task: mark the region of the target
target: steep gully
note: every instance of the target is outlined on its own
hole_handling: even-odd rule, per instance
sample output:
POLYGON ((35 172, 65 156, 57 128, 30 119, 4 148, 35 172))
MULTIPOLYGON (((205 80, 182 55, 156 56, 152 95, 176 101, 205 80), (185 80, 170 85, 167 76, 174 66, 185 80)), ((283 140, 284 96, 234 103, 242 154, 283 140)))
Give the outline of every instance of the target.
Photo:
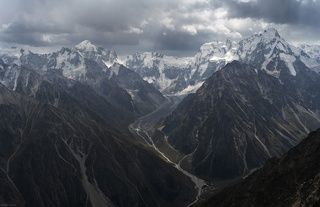
POLYGON ((181 162, 190 155, 186 155, 177 163, 172 161, 157 147, 149 133, 153 130, 157 122, 162 118, 163 118, 171 112, 172 112, 179 102, 180 102, 181 98, 173 96, 168 96, 166 101, 154 111, 138 119, 133 123, 129 127, 130 132, 135 135, 152 148, 167 162, 171 164, 179 171, 189 178, 194 183, 197 194, 195 200, 194 200, 186 206, 190 207, 196 203, 197 203, 200 198, 203 187, 207 185, 205 181, 197 177, 189 172, 185 170, 181 167, 181 162))

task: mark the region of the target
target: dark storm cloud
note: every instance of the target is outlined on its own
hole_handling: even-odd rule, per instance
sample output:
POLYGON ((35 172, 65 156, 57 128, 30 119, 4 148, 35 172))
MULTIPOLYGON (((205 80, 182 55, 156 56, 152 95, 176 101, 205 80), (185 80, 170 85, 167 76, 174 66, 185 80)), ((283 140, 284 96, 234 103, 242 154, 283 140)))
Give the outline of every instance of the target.
MULTIPOLYGON (((236 37, 259 31, 266 24, 259 24, 259 21, 280 24, 286 24, 289 29, 294 28, 298 38, 304 39, 300 32, 301 28, 295 25, 307 25, 306 31, 312 34, 319 28, 319 1, 273 0, 212 0, 87 0, 0 0, 0 43, 50 47, 66 45, 71 46, 85 39, 89 39, 95 43, 107 47, 120 48, 124 52, 126 47, 131 49, 135 47, 137 51, 146 50, 153 50, 180 51, 184 53, 197 50, 201 44, 212 40, 236 37), (247 16, 251 19, 256 19, 255 26, 249 25, 252 30, 248 31, 248 23, 245 23, 247 16), (229 22, 231 18, 245 21, 235 23, 229 22)), ((311 35, 313 39, 318 39, 315 35, 311 35)))
POLYGON ((185 32, 180 31, 164 30, 162 33, 157 36, 156 40, 155 49, 166 50, 192 50, 194 51, 199 49, 199 45, 200 45, 207 41, 208 39, 209 34, 201 33, 197 35, 196 36, 185 32))
POLYGON ((294 25, 296 24, 312 26, 320 26, 320 1, 316 0, 261 0, 249 1, 229 0, 225 0, 220 2, 222 6, 227 6, 229 9, 229 15, 232 17, 249 17, 253 18, 264 19, 270 22, 277 23, 286 24, 290 24, 294 25))
POLYGON ((176 0, 172 1, 164 0, 138 0, 134 1, 128 0, 71 0, 65 1, 59 0, 55 1, 43 0, 16 0, 8 1, 0 0, 0 41, 5 42, 37 46, 66 44, 73 45, 85 39, 107 46, 126 45, 149 45, 150 49, 156 49, 183 50, 198 47, 200 43, 205 42, 203 35, 192 35, 187 31, 181 29, 179 25, 187 24, 197 24, 202 21, 194 17, 190 17, 186 14, 193 11, 201 10, 208 6, 207 2, 199 0, 183 4, 184 0, 176 0), (165 19, 171 19, 171 23, 175 28, 168 29, 165 19), (162 35, 165 30, 168 36, 162 35))
POLYGON ((148 34, 153 34, 160 30, 162 26, 156 27, 150 27, 151 24, 158 24, 164 13, 177 7, 177 1, 155 0, 157 1, 143 0, 132 1, 130 0, 71 0, 65 1, 59 0, 55 1, 47 0, 14 0, 10 1, 0 0, 0 41, 22 44, 27 44, 35 46, 63 44, 75 44, 84 39, 88 39, 99 44, 110 45, 115 45, 119 44, 128 45, 138 44, 143 40, 153 38, 144 34, 143 30, 146 30, 148 34))

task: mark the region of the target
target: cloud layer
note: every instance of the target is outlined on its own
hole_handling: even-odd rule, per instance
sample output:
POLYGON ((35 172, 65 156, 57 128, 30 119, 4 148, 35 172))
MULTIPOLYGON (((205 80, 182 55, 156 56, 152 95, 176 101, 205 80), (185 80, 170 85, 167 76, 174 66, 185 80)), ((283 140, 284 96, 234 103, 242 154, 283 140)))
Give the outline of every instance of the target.
POLYGON ((271 26, 276 27, 286 37, 293 41, 318 41, 320 12, 320 2, 316 0, 205 0, 88 0, 9 0, 0 0, 0 45, 24 45, 50 47, 64 45, 73 45, 85 39, 89 39, 95 43, 103 46, 117 48, 125 53, 135 50, 139 51, 150 50, 160 50, 184 54, 195 52, 202 43, 218 39, 222 40, 227 38, 238 39, 271 26))

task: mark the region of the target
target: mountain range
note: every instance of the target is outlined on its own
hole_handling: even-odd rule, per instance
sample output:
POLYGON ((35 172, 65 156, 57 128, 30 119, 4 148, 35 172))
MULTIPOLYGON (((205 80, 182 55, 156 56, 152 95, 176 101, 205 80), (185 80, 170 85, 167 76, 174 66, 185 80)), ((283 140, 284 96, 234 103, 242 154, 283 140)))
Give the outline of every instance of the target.
MULTIPOLYGON (((108 101, 116 106, 126 110, 128 114, 132 114, 132 117, 137 117, 155 110, 165 99, 161 93, 145 81, 137 74, 117 62, 117 56, 115 51, 105 49, 94 45, 90 42, 86 40, 71 48, 63 48, 59 51, 47 54, 39 54, 28 51, 21 50, 17 56, 12 56, 4 55, 3 59, 5 64, 10 65, 14 64, 23 66, 34 70, 40 74, 51 72, 59 73, 66 78, 81 82, 91 86, 97 91, 108 99, 108 101)), ((17 79, 18 73, 13 73, 7 70, 5 76, 1 82, 6 85, 9 78, 12 82, 17 79)))
MULTIPOLYGON (((0 53, 0 57, 8 64, 12 63, 28 65, 39 70, 54 69, 61 69, 65 77, 80 80, 86 80, 86 66, 85 59, 95 60, 104 72, 116 63, 120 64, 140 75, 146 81, 151 84, 164 95, 184 95, 195 92, 203 83, 208 78, 215 72, 234 60, 238 60, 256 66, 265 70, 269 73, 275 76, 279 76, 279 71, 273 69, 277 67, 268 63, 278 55, 278 61, 283 60, 291 67, 292 63, 298 58, 308 67, 317 72, 320 72, 320 46, 304 44, 293 46, 280 36, 277 30, 270 28, 260 33, 251 36, 240 41, 235 41, 227 39, 225 42, 219 41, 215 41, 203 44, 195 55, 191 57, 181 57, 169 56, 156 52, 145 52, 119 57, 114 50, 107 50, 101 47, 95 45, 89 41, 85 40, 72 48, 62 48, 60 51, 42 55, 22 50, 14 49, 14 52, 8 53, 0 53)), ((291 73, 296 73, 293 69, 291 73)))
POLYGON ((176 57, 168 56, 157 53, 146 53, 136 54, 125 57, 123 61, 125 65, 138 73, 147 81, 154 84, 159 90, 165 94, 185 95, 196 91, 207 78, 233 60, 238 60, 258 67, 265 70, 269 73, 275 76, 279 76, 276 65, 280 61, 285 61, 293 75, 295 72, 291 66, 296 59, 300 59, 305 65, 319 73, 320 60, 319 55, 319 46, 315 45, 301 45, 296 47, 290 44, 280 36, 277 30, 271 28, 259 33, 253 35, 238 42, 229 40, 223 42, 219 41, 215 41, 203 44, 197 53, 192 57, 176 57), (269 63, 276 58, 279 60, 269 63))
MULTIPOLYGON (((310 155, 300 158, 303 160, 316 155, 316 151, 302 140, 310 131, 320 128, 320 48, 314 45, 294 46, 281 37, 277 30, 271 28, 238 41, 228 40, 224 42, 216 41, 203 44, 194 57, 174 57, 155 52, 147 52, 119 57, 115 51, 99 47, 87 40, 71 47, 64 47, 55 52, 42 54, 23 49, 14 49, 0 52, 0 179, 3 184, 0 188, 0 202, 20 206, 120 206, 191 206, 200 200, 203 187, 221 188, 220 183, 246 178, 245 185, 262 187, 271 184, 255 181, 269 174, 275 177, 276 166, 281 169, 282 161, 276 160, 284 155, 289 157, 283 168, 293 165, 300 169, 297 150, 305 154, 310 148, 310 155), (266 166, 249 177, 252 172, 262 167, 267 162, 266 166), (289 151, 302 141, 301 146, 289 151)), ((238 191, 252 193, 252 199, 258 196, 240 185, 222 192, 219 197, 213 197, 205 205, 213 203, 231 206, 242 200, 235 196, 238 191)), ((305 202, 309 197, 304 196, 317 185, 315 179, 305 189, 291 192, 301 192, 300 201, 305 202)), ((311 177, 302 176, 300 184, 311 177)), ((244 205, 253 201, 244 199, 244 205)), ((267 187, 266 192, 273 191, 267 187)))

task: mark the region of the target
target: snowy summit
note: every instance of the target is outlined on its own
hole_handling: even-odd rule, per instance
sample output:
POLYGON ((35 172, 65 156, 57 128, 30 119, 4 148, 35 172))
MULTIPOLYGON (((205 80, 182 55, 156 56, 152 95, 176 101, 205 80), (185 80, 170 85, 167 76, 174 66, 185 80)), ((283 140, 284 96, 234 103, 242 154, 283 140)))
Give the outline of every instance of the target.
POLYGON ((85 40, 81 42, 75 46, 75 48, 81 51, 95 51, 95 52, 97 51, 97 47, 88 40, 85 40))

